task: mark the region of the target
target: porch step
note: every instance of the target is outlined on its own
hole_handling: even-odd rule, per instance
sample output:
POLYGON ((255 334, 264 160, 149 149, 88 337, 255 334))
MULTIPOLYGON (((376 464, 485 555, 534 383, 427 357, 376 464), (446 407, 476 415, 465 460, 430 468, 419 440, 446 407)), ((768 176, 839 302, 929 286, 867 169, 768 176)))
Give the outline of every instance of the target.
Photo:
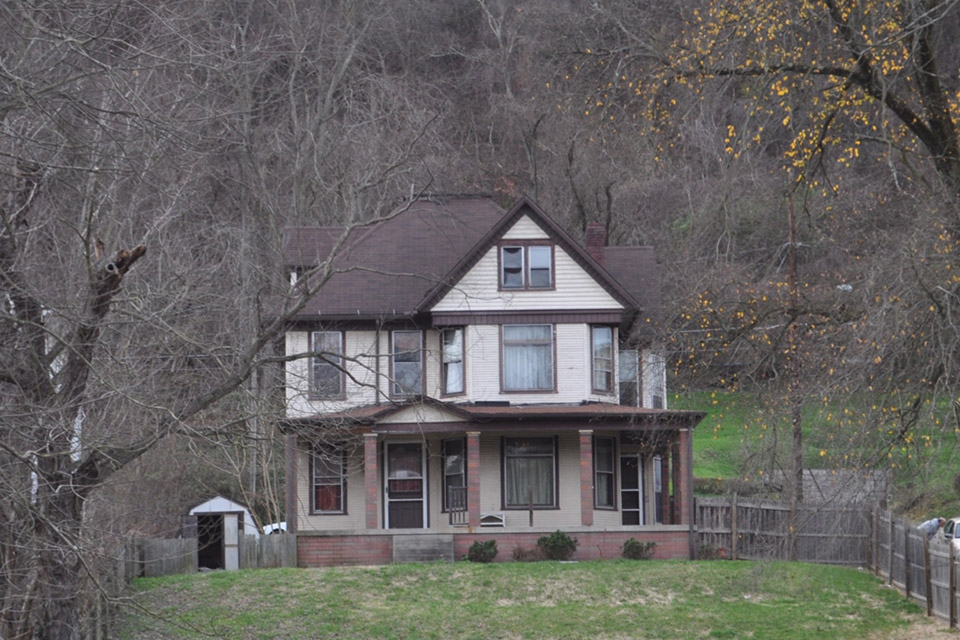
POLYGON ((454 540, 451 534, 426 534, 424 535, 394 535, 393 540, 393 561, 398 563, 409 562, 454 561, 454 540))

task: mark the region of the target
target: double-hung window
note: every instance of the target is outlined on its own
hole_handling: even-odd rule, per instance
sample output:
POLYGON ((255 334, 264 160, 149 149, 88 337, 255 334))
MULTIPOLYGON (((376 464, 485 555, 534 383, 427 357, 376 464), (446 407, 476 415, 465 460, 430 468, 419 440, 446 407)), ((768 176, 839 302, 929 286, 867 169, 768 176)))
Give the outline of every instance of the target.
POLYGON ((317 448, 313 454, 312 467, 312 512, 318 514, 346 514, 346 452, 342 447, 325 445, 317 448))
POLYGON ((615 451, 615 439, 608 437, 596 437, 593 444, 594 464, 595 507, 600 508, 607 508, 612 509, 616 507, 615 499, 616 483, 615 467, 616 462, 615 451))
POLYGON ((502 370, 504 391, 550 391, 554 389, 554 359, 553 326, 548 324, 534 325, 503 325, 502 329, 503 365, 502 370))
POLYGON ((311 395, 320 399, 342 398, 344 394, 343 348, 343 334, 338 331, 316 331, 311 333, 311 351, 315 354, 311 359, 311 395))
POLYGON ((502 442, 503 466, 504 508, 523 508, 528 507, 551 508, 557 506, 556 495, 557 478, 556 439, 552 437, 504 437, 502 442))
POLYGON ((466 451, 464 439, 443 440, 442 447, 443 467, 444 471, 443 480, 443 511, 455 510, 462 511, 466 510, 466 462, 465 457, 466 451))
POLYGON ((442 376, 443 394, 450 395, 463 393, 465 389, 464 382, 464 335, 463 328, 442 329, 441 336, 442 376))
POLYGON ((422 332, 417 330, 400 330, 392 332, 392 395, 401 396, 420 395, 422 391, 423 377, 423 363, 422 332))
POLYGON ((613 331, 612 327, 594 326, 591 330, 592 356, 593 386, 594 391, 608 394, 613 392, 614 357, 613 340, 613 331))
POLYGON ((500 263, 501 267, 500 286, 504 289, 548 289, 553 287, 553 248, 549 245, 507 245, 500 248, 500 263))

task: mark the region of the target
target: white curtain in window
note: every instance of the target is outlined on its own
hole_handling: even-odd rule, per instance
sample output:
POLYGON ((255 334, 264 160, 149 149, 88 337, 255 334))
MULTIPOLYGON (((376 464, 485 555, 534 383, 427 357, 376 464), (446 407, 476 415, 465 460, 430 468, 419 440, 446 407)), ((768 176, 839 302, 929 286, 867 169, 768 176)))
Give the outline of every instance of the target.
POLYGON ((510 390, 522 390, 553 389, 553 368, 552 327, 548 325, 515 325, 503 327, 504 347, 504 388, 510 390))
POLYGON ((449 329, 443 331, 443 354, 445 393, 460 393, 464 390, 463 365, 463 333, 461 329, 449 329))
POLYGON ((554 490, 553 467, 553 458, 541 457, 539 458, 508 458, 505 462, 505 467, 507 494, 507 505, 512 506, 525 506, 530 504, 531 498, 533 506, 554 506, 553 494, 554 490))

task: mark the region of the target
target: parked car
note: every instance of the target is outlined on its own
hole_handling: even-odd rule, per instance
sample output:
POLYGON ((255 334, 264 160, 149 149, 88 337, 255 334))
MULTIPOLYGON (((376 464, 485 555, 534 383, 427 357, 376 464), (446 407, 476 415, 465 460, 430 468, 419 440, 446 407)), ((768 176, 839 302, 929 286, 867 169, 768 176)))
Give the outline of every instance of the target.
POLYGON ((285 533, 287 530, 287 525, 285 521, 275 522, 263 526, 263 533, 268 535, 272 534, 281 533, 285 533))
POLYGON ((944 526, 939 529, 934 538, 936 540, 945 544, 952 544, 957 551, 960 552, 960 515, 946 520, 944 526))

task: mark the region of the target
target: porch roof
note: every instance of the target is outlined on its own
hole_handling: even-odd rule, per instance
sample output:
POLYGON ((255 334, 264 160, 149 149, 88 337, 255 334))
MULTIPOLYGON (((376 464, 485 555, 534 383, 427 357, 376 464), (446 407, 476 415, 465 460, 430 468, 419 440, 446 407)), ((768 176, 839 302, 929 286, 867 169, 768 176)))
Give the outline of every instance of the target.
POLYGON ((334 426, 342 428, 361 428, 373 432, 432 432, 475 429, 488 431, 516 429, 520 426, 538 429, 551 428, 560 430, 601 428, 609 430, 646 430, 694 428, 707 414, 699 411, 679 411, 626 406, 609 403, 589 402, 578 404, 541 404, 513 405, 506 403, 445 403, 429 398, 419 398, 397 403, 362 406, 341 411, 285 420, 283 426, 286 431, 297 432, 306 429, 334 426), (441 419, 405 420, 396 415, 405 410, 419 407, 430 408, 447 414, 441 419))

